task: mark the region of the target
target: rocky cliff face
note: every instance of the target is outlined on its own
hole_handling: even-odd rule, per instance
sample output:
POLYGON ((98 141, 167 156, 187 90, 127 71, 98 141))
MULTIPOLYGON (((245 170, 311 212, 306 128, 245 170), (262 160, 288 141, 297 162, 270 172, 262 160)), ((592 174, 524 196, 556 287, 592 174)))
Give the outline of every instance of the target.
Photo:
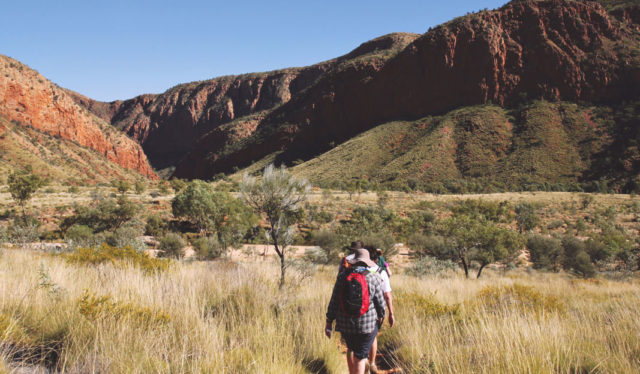
MULTIPOLYGON (((77 94, 74 95, 76 102, 124 131, 142 145, 153 166, 159 169, 174 166, 188 153, 192 151, 198 139, 215 129, 218 134, 225 133, 217 128, 222 125, 246 116, 271 110, 287 102, 313 85, 318 79, 334 69, 342 67, 350 62, 357 61, 384 59, 403 48, 420 35, 404 33, 397 33, 384 36, 363 44, 349 54, 339 58, 303 68, 292 68, 271 72, 222 77, 210 80, 179 85, 160 95, 143 95, 130 100, 107 103, 96 102, 77 94)), ((246 125, 243 130, 235 129, 231 132, 246 132, 246 125)), ((227 143, 217 140, 221 144, 227 143)))
POLYGON ((112 162, 125 168, 134 170, 141 174, 151 178, 158 178, 150 166, 142 149, 138 144, 76 104, 66 91, 57 87, 41 75, 15 60, 4 56, 0 56, 0 115, 7 120, 22 126, 29 126, 45 134, 71 141, 100 153, 112 162))
POLYGON ((213 134, 202 138, 194 151, 178 165, 174 175, 191 178, 207 178, 218 172, 227 172, 234 166, 243 166, 275 151, 283 151, 278 160, 286 162, 301 158, 308 159, 361 132, 382 123, 397 119, 412 119, 444 113, 455 108, 491 102, 505 106, 510 106, 529 99, 542 99, 604 103, 637 97, 640 92, 640 56, 638 49, 640 38, 632 11, 617 18, 612 16, 598 3, 567 0, 512 1, 498 10, 482 12, 462 17, 440 26, 419 37, 390 59, 356 62, 325 73, 309 88, 295 95, 284 104, 271 111, 258 123, 254 132, 241 142, 219 144, 220 137, 213 134))

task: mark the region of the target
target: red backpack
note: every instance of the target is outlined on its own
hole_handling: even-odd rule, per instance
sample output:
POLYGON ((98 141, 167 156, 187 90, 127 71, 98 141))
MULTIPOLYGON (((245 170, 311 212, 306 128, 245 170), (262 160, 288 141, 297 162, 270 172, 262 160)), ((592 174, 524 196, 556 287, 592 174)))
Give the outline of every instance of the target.
POLYGON ((339 300, 341 309, 344 314, 349 317, 358 317, 363 315, 368 311, 370 302, 368 285, 366 275, 370 272, 366 269, 357 271, 353 268, 350 268, 346 271, 339 296, 339 300))

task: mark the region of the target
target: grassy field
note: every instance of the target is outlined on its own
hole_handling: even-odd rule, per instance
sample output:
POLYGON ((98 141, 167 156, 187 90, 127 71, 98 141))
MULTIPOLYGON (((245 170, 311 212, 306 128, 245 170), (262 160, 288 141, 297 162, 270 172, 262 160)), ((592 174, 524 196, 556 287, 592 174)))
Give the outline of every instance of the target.
MULTIPOLYGON (((4 250, 0 263, 0 324, 3 370, 8 373, 19 367, 48 366, 66 372, 116 372, 139 373, 156 372, 249 373, 346 373, 342 350, 336 338, 328 341, 322 333, 325 312, 335 274, 334 267, 318 267, 310 272, 290 272, 289 285, 282 294, 277 291, 278 270, 276 263, 176 262, 165 272, 147 273, 128 264, 88 265, 69 263, 59 256, 23 250, 4 250)), ((640 297, 638 282, 590 281, 576 280, 561 274, 544 274, 515 271, 503 274, 489 271, 483 280, 464 280, 460 273, 437 278, 415 278, 400 274, 392 278, 398 323, 393 329, 384 328, 379 341, 386 365, 403 368, 407 373, 503 373, 526 372, 590 373, 599 372, 633 373, 640 371, 640 324, 637 319, 640 297)))

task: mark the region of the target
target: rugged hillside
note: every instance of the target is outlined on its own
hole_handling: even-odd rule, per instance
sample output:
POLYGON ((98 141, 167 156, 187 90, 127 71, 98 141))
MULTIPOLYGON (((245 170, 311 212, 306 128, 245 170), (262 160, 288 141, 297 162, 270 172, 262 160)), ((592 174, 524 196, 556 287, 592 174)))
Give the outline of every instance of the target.
POLYGON ((623 190, 640 188, 640 150, 640 107, 640 2, 636 0, 602 0, 598 2, 567 0, 515 0, 496 10, 467 14, 420 35, 391 34, 366 43, 343 57, 308 67, 220 78, 177 86, 160 95, 145 95, 123 102, 99 103, 75 94, 75 101, 139 140, 155 167, 173 171, 174 177, 206 179, 266 160, 298 166, 294 170, 324 184, 336 179, 363 178, 391 185, 395 183, 429 186, 477 183, 478 188, 516 189, 522 186, 549 183, 570 184, 606 181, 623 190), (400 136, 398 149, 384 145, 400 136))
POLYGON ((133 181, 140 179, 140 174, 133 170, 124 168, 109 160, 101 154, 73 141, 53 136, 32 127, 9 121, 0 116, 0 183, 5 183, 7 175, 17 169, 22 170, 30 168, 39 175, 52 181, 72 185, 81 185, 111 182, 115 178, 133 181))
MULTIPOLYGON (((294 167, 293 171, 317 184, 338 187, 357 179, 375 181, 394 189, 415 188, 435 192, 483 192, 537 188, 578 189, 577 181, 589 174, 600 159, 610 158, 609 167, 611 180, 624 173, 623 157, 607 152, 613 148, 614 140, 604 118, 613 121, 613 114, 600 107, 583 107, 573 103, 537 101, 511 110, 495 105, 473 106, 455 110, 441 116, 427 117, 414 121, 396 121, 380 125, 359 135, 319 156, 294 167)), ((628 108, 634 117, 640 116, 640 108, 628 108)), ((635 164, 626 165, 629 170, 638 169, 637 149, 635 164)))
MULTIPOLYGON (((55 157, 33 150, 35 159, 50 159, 70 157, 76 162, 83 163, 91 173, 103 177, 97 179, 113 178, 113 170, 130 169, 147 177, 157 178, 140 146, 123 134, 75 103, 65 90, 59 88, 35 71, 15 60, 0 55, 0 115, 2 122, 3 141, 10 141, 3 146, 4 158, 11 158, 16 154, 6 154, 13 148, 8 144, 19 144, 33 138, 50 140, 50 138, 60 139, 64 144, 55 157), (119 166, 93 170, 89 166, 98 164, 97 159, 106 160, 119 166), (19 136, 9 136, 9 134, 19 134, 19 136), (90 151, 82 151, 82 146, 90 151)), ((43 175, 48 173, 44 170, 39 170, 43 175)), ((25 162, 29 160, 17 157, 25 162)))
MULTIPOLYGON (((415 34, 399 33, 384 36, 363 44, 345 56, 308 67, 285 69, 271 72, 221 77, 210 80, 190 83, 177 86, 160 95, 143 95, 130 100, 107 103, 97 102, 77 94, 73 94, 76 102, 124 131, 142 145, 153 166, 158 169, 173 167, 192 149, 199 138, 222 125, 247 115, 258 114, 278 107, 311 86, 321 77, 331 71, 343 69, 351 63, 376 64, 388 58, 419 36, 415 34)), ((244 129, 232 131, 249 135, 255 128, 249 120, 244 129)), ((217 130, 224 137, 231 136, 225 131, 217 130)))
POLYGON ((433 29, 414 41, 393 58, 379 64, 356 64, 346 69, 326 74, 316 84, 268 114, 256 126, 256 131, 242 142, 236 140, 221 147, 215 134, 203 137, 196 150, 178 165, 175 176, 207 178, 219 172, 226 172, 239 165, 245 165, 270 153, 281 151, 279 162, 290 162, 297 159, 309 159, 358 134, 379 124, 399 119, 409 119, 441 114, 456 108, 490 102, 509 107, 537 98, 578 102, 604 103, 617 102, 636 97, 640 91, 640 38, 637 28, 626 19, 620 20, 611 15, 598 2, 556 1, 514 1, 497 10, 482 12, 462 17, 433 29))

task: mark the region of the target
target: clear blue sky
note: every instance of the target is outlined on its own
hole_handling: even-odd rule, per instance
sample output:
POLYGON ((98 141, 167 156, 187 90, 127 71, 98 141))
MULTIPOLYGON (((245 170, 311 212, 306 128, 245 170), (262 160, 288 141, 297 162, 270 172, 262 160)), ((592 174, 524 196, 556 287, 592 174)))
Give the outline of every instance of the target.
POLYGON ((363 42, 391 32, 406 32, 423 33, 429 28, 461 15, 484 8, 494 9, 502 5, 508 0, 447 0, 443 1, 413 0, 380 1, 376 0, 270 1, 243 0, 217 1, 135 1, 120 1, 17 0, 4 2, 0 16, 0 53, 17 59, 35 69, 57 84, 98 100, 126 99, 144 93, 159 93, 177 84, 231 74, 265 71, 288 67, 308 65, 345 54, 363 42))

